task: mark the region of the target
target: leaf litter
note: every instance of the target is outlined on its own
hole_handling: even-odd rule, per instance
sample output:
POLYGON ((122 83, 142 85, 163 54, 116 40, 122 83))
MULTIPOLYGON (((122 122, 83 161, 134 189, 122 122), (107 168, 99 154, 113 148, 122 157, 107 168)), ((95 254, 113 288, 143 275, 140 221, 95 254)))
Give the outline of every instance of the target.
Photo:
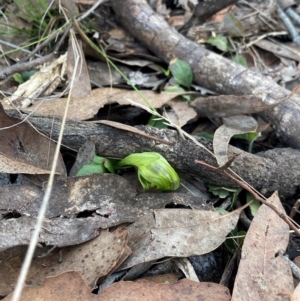
MULTIPOLYGON (((76 271, 80 274, 86 285, 91 291, 95 286, 98 279, 110 273, 118 267, 126 258, 130 253, 130 249, 126 246, 128 234, 126 230, 118 229, 112 233, 105 230, 101 231, 97 237, 85 243, 61 249, 55 249, 49 252, 49 248, 37 248, 36 254, 30 269, 25 284, 33 287, 42 285, 47 277, 54 276, 70 271, 76 271)), ((2 262, 1 266, 0 277, 1 282, 0 289, 1 295, 6 295, 12 292, 21 265, 23 261, 24 253, 24 247, 17 247, 19 248, 9 249, 1 253, 0 257, 2 262)))
MULTIPOLYGON (((202 211, 204 204, 196 198, 188 197, 175 193, 165 194, 161 193, 138 195, 128 182, 123 183, 119 176, 111 177, 102 174, 100 177, 67 178, 56 182, 52 201, 47 212, 43 230, 40 235, 42 244, 58 246, 77 245, 53 251, 57 268, 52 269, 52 275, 60 275, 46 279, 46 284, 34 289, 26 288, 21 300, 34 299, 34 294, 45 296, 46 300, 63 297, 54 296, 61 284, 66 289, 64 299, 77 298, 89 300, 98 297, 89 293, 99 278, 103 278, 117 269, 122 269, 140 264, 146 261, 154 261, 168 257, 184 257, 208 253, 223 243, 227 236, 236 226, 240 211, 238 210, 222 215, 215 211, 202 211), (121 186, 116 194, 103 190, 103 186, 110 186, 106 180, 121 186), (194 209, 160 209, 171 203, 188 206, 194 209), (132 223, 124 230, 118 229, 112 233, 102 229, 117 226, 124 223, 132 223), (99 266, 92 263, 98 260, 101 251, 107 264, 99 266), (88 217, 80 218, 79 214, 87 214, 88 217), (108 242, 105 237, 110 238, 113 242, 108 242), (99 246, 108 248, 99 250, 99 246), (79 272, 64 272, 70 270, 79 272), (129 194, 123 193, 129 190, 129 194)), ((282 300, 279 296, 288 296, 296 301, 298 291, 293 291, 289 269, 282 263, 281 253, 285 251, 288 240, 286 225, 269 209, 262 206, 248 231, 243 249, 243 256, 235 285, 233 299, 240 300, 256 299, 255 292, 262 300, 268 292, 270 300, 282 300), (281 241, 275 248, 274 241, 281 241), (261 223, 257 227, 257 219, 261 223), (255 236, 251 231, 255 230, 255 236)), ((18 255, 15 263, 11 256, 5 257, 6 251, 14 252, 28 243, 43 192, 29 185, 20 187, 4 187, 0 190, 3 197, 1 204, 3 216, 20 214, 21 218, 0 219, 2 230, 1 241, 9 241, 1 245, 2 265, 9 263, 10 274, 17 276, 24 250, 18 255), (14 194, 25 196, 14 198, 14 194)), ((200 297, 204 300, 222 300, 231 300, 228 289, 217 284, 207 283, 196 284, 186 279, 171 285, 155 285, 147 281, 127 282, 120 282, 111 286, 102 293, 101 300, 112 298, 136 300, 148 295, 147 300, 174 299, 174 289, 178 298, 184 300, 193 300, 200 297)), ((193 108, 186 102, 180 102, 171 100, 180 93, 172 95, 163 92, 159 94, 152 91, 143 91, 156 109, 166 105, 172 108, 168 113, 174 124, 181 127, 204 115, 227 117, 226 110, 231 111, 232 102, 245 101, 236 115, 257 112, 268 108, 261 99, 251 95, 240 98, 236 96, 223 97, 228 103, 218 111, 214 107, 225 103, 214 98, 195 101, 193 108), (256 104, 249 104, 249 100, 254 100, 256 104)), ((110 103, 126 104, 125 97, 144 104, 134 92, 113 88, 94 89, 91 94, 87 69, 85 61, 81 63, 82 71, 77 78, 78 89, 71 102, 69 118, 83 120, 93 118, 101 107, 110 103), (88 89, 78 88, 81 84, 88 89)), ((1 170, 8 173, 50 173, 44 166, 37 166, 33 163, 42 159, 23 161, 19 158, 11 158, 11 154, 17 154, 24 145, 34 154, 36 145, 22 137, 22 129, 12 134, 20 142, 16 149, 12 148, 3 155, 1 170)), ((65 103, 63 99, 56 99, 49 105, 45 103, 37 109, 38 101, 29 109, 42 114, 60 116, 65 103)), ((239 27, 238 35, 245 35, 240 21, 230 14, 230 34, 239 27)), ((220 146, 219 152, 227 148, 231 136, 239 131, 243 119, 236 129, 225 137, 226 142, 220 146)), ((15 280, 10 280, 2 290, 3 295, 8 294, 13 288, 15 280)), ((69 52, 68 70, 70 79, 73 72, 69 52)), ((187 263, 186 275, 193 275, 192 267, 187 263)), ((29 277, 32 285, 38 273, 33 272, 29 277)), ((51 158, 43 148, 43 160, 51 158)), ((24 94, 25 102, 36 97, 24 94)), ((222 163, 227 162, 227 155, 219 158, 222 163)), ((52 260, 51 251, 43 260, 52 260)), ((142 60, 130 61, 134 64, 143 64, 142 60)), ((29 131, 30 127, 25 127, 26 133, 35 138, 29 131)), ((143 60, 145 65, 150 66, 152 61, 143 60)), ((65 177, 64 165, 61 160, 62 173, 65 177)), ((111 49, 117 49, 117 44, 113 42, 111 49)), ((44 141, 38 140, 37 145, 45 144, 44 141)), ((279 199, 269 201, 280 204, 279 199)), ((3 280, 9 271, 2 274, 3 280)), ((216 136, 216 144, 221 140, 216 136)), ((9 133, 4 144, 7 145, 9 133)), ((186 2, 183 6, 188 10, 186 2)), ((130 60, 123 59, 129 64, 130 60)))

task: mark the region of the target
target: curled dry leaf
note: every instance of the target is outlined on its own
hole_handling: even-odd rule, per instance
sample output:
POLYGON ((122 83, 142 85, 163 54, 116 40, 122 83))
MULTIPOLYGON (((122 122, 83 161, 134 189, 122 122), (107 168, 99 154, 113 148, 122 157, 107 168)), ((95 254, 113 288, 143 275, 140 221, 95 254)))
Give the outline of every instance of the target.
POLYGON ((224 118, 223 119, 224 124, 218 128, 215 132, 214 136, 213 143, 214 152, 216 156, 218 164, 221 166, 225 164, 228 160, 227 151, 228 151, 228 147, 230 140, 234 135, 239 134, 243 134, 251 132, 255 132, 257 128, 257 121, 251 116, 242 115, 240 116, 236 116, 224 118))

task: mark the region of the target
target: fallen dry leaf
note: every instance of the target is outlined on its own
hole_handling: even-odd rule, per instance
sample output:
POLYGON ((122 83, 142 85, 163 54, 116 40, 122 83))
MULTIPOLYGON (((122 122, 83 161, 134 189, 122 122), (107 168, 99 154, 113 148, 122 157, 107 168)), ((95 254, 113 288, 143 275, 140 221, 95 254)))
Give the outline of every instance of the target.
MULTIPOLYGON (((78 273, 73 271, 73 272, 64 273, 56 277, 51 277, 47 279, 44 285, 37 287, 31 287, 25 286, 22 292, 21 296, 20 301, 31 301, 35 300, 44 301, 51 301, 55 300, 62 301, 70 300, 75 301, 93 301, 100 300, 100 296, 90 293, 90 289, 86 285, 81 277, 78 273)), ((12 295, 10 295, 3 299, 3 300, 7 301, 12 300, 12 295)))
MULTIPOLYGON (((0 173, 11 173, 16 174, 20 173, 29 174, 49 174, 50 171, 55 149, 55 143, 37 132, 32 126, 25 122, 19 123, 22 121, 16 118, 10 117, 6 114, 1 104, 0 107, 0 130, 1 128, 0 137, 0 173)), ((56 172, 62 175, 66 175, 65 167, 61 156, 59 156, 58 164, 56 172)))
MULTIPOLYGON (((126 282, 122 281, 114 284, 105 290, 99 295, 91 294, 89 289, 85 284, 83 280, 77 272, 72 271, 61 274, 55 277, 48 277, 43 285, 38 287, 24 287, 20 301, 30 301, 34 300, 45 301, 62 300, 83 301, 81 300, 90 301, 110 301, 114 300, 123 301, 146 301, 171 301, 175 300, 182 301, 193 301, 197 300, 206 301, 230 301, 230 294, 227 288, 218 284, 212 283, 199 283, 184 279, 176 283, 168 285, 166 284, 160 284, 144 280, 133 282, 126 282)), ((12 294, 2 300, 7 301, 12 300, 12 294)))
POLYGON ((235 227, 239 217, 240 211, 237 210, 226 215, 222 215, 215 211, 190 210, 180 209, 162 209, 160 210, 154 210, 153 214, 146 215, 127 227, 129 234, 128 246, 132 249, 132 253, 129 257, 119 269, 124 269, 140 263, 162 258, 165 257, 185 257, 193 255, 201 255, 209 252, 215 249, 224 242, 227 234, 235 227))
POLYGON ((110 301, 114 300, 123 301, 139 301, 143 300, 152 301, 193 301, 197 300, 206 301, 230 301, 230 294, 228 288, 214 283, 196 282, 186 279, 184 279, 170 285, 151 282, 152 281, 140 280, 135 282, 123 281, 117 282, 106 289, 98 296, 101 297, 101 301, 110 301))
POLYGON ((189 105, 188 102, 180 100, 169 100, 167 104, 172 108, 171 112, 164 113, 164 117, 170 118, 172 122, 180 127, 184 126, 185 125, 189 122, 194 120, 197 116, 197 114, 194 108, 189 105))
MULTIPOLYGON (((89 240, 97 236, 103 223, 103 218, 96 216, 95 218, 91 217, 83 218, 66 219, 61 217, 52 219, 45 219, 44 222, 43 227, 39 235, 39 243, 47 245, 54 245, 58 247, 63 247, 78 244, 89 240)), ((18 218, 2 219, 0 225, 0 251, 13 247, 29 244, 32 234, 32 229, 34 229, 36 222, 36 218, 23 216, 18 218)))
MULTIPOLYGON (((47 274, 49 276, 55 276, 67 271, 78 271, 90 289, 94 289, 97 279, 107 275, 115 269, 121 258, 126 246, 128 238, 128 232, 125 230, 118 229, 112 233, 111 233, 106 230, 102 230, 99 236, 98 236, 92 240, 82 244, 67 248, 66 250, 62 250, 62 263, 56 262, 56 265, 52 265, 47 274)), ((123 258, 124 261, 127 258, 123 258)))
POLYGON ((156 283, 167 284, 172 284, 177 282, 182 278, 182 274, 178 272, 179 273, 175 273, 176 272, 172 273, 168 273, 159 275, 152 276, 148 276, 140 278, 140 280, 144 280, 151 281, 156 283))
MULTIPOLYGON (((253 220, 245 238, 242 250, 242 255, 234 285, 232 301, 256 300, 273 301, 279 301, 287 300, 286 297, 280 296, 280 294, 292 294, 293 290, 293 279, 290 268, 287 262, 283 259, 281 254, 285 251, 289 241, 289 227, 275 212, 266 205, 262 205, 253 220)), ((276 192, 267 200, 283 212, 285 211, 276 192)))
POLYGON ((291 301, 300 301, 300 284, 298 284, 293 293, 291 297, 291 301))
POLYGON ((184 274, 187 279, 197 282, 199 282, 199 279, 191 263, 188 258, 177 258, 173 260, 175 261, 174 262, 177 266, 184 274))
MULTIPOLYGON (((127 241, 127 230, 117 230, 111 233, 103 229, 98 237, 85 243, 70 247, 55 250, 47 255, 48 248, 42 249, 38 248, 37 253, 32 262, 26 281, 26 285, 35 286, 43 284, 46 277, 53 276, 70 271, 77 271, 85 281, 85 285, 89 287, 90 291, 94 288, 97 279, 107 275, 117 268, 126 258, 130 254, 130 250, 126 247, 127 241)), ((6 295, 11 293, 14 287, 22 265, 24 257, 26 253, 26 248, 22 247, 17 247, 0 253, 0 295, 6 295)))
POLYGON ((227 151, 228 151, 228 147, 230 140, 234 135, 239 134, 243 134, 251 132, 255 132, 257 128, 257 121, 251 116, 241 115, 239 116, 235 116, 231 117, 223 118, 223 122, 224 124, 217 129, 214 134, 213 143, 214 152, 216 156, 217 161, 220 166, 224 165, 228 160, 227 151))
MULTIPOLYGON (((118 103, 121 105, 127 105, 130 103, 124 98, 128 98, 136 103, 145 105, 149 107, 145 101, 140 97, 138 93, 132 90, 127 90, 115 88, 101 88, 92 90, 91 96, 78 99, 71 99, 68 111, 68 118, 78 120, 85 120, 93 118, 104 105, 114 103, 118 103)), ((33 106, 25 110, 33 111, 37 114, 60 116, 63 114, 66 103, 66 98, 61 98, 59 99, 54 99, 48 102, 43 103, 40 107, 37 107, 40 102, 36 101, 33 106)), ((142 93, 154 108, 160 108, 170 100, 185 93, 164 92, 158 93, 148 90, 141 90, 140 92, 142 93)))

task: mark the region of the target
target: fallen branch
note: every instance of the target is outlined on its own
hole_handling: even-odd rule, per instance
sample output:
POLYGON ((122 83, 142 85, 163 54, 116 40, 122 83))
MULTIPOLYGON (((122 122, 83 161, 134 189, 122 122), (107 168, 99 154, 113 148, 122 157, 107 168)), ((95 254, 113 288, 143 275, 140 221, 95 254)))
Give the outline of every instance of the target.
MULTIPOLYGON (((222 94, 243 95, 254 95, 260 97, 267 104, 274 104, 280 101, 289 94, 289 91, 281 87, 269 78, 251 71, 221 56, 207 50, 178 33, 175 29, 170 27, 166 22, 151 9, 145 0, 116 0, 111 2, 113 8, 118 15, 121 23, 137 38, 142 42, 161 59, 168 63, 172 58, 178 58, 188 62, 193 70, 195 81, 199 84, 222 94)), ((300 149, 300 97, 295 95, 283 104, 271 110, 259 114, 270 123, 271 123, 278 137, 287 144, 300 149)))
MULTIPOLYGON (((175 130, 163 129, 160 130, 149 126, 142 126, 136 127, 149 135, 153 136, 173 144, 172 146, 155 141, 149 139, 138 134, 129 132, 106 125, 67 120, 62 144, 77 151, 83 145, 87 138, 95 142, 97 155, 113 158, 123 158, 129 154, 148 151, 153 151, 161 153, 177 170, 196 177, 202 177, 206 182, 220 185, 237 187, 236 183, 224 176, 208 170, 204 167, 194 163, 195 159, 204 161, 208 164, 218 166, 214 157, 210 154, 205 149, 200 147, 190 140, 183 140, 175 130)), ((300 183, 300 151, 290 148, 280 149, 276 149, 260 153, 256 155, 250 154, 229 145, 228 152, 229 157, 238 155, 230 167, 248 183, 264 194, 270 194, 278 189, 280 195, 286 196, 294 194, 300 183)), ((28 117, 28 120, 41 131, 55 140, 57 139, 62 119, 42 116, 28 117)), ((212 143, 205 139, 196 139, 203 144, 206 148, 212 151, 212 143)), ((14 110, 7 111, 16 117, 19 114, 14 110)))

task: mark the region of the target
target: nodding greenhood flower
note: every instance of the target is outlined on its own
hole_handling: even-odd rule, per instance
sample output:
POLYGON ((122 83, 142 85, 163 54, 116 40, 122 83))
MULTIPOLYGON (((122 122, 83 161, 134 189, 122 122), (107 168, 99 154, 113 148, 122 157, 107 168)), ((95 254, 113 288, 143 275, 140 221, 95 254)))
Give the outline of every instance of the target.
POLYGON ((116 164, 115 168, 119 168, 123 167, 134 166, 138 168, 138 177, 145 191, 152 187, 163 190, 176 190, 180 185, 180 179, 178 175, 175 171, 166 160, 165 158, 158 153, 152 152, 146 152, 142 153, 137 153, 129 155, 116 164))

